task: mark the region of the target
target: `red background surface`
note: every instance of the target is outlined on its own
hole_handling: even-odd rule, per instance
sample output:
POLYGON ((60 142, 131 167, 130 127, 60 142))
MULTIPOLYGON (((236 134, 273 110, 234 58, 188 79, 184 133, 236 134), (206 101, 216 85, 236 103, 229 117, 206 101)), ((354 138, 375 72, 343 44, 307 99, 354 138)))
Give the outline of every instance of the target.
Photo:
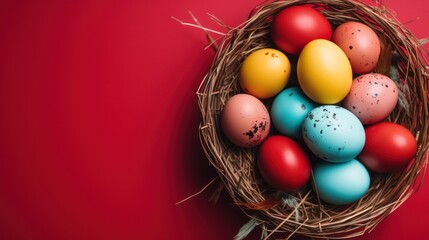
MULTIPOLYGON (((207 70, 214 54, 211 49, 205 50, 206 40, 201 30, 180 25, 171 16, 190 22, 189 9, 207 27, 226 31, 212 22, 206 13, 212 13, 229 25, 235 26, 245 20, 249 12, 260 0, 179 1, 167 0, 152 1, 130 0, 42 1, 1 1, 0 6, 0 239, 217 239, 232 239, 239 227, 248 220, 232 203, 225 191, 217 204, 208 201, 217 184, 211 186, 200 195, 176 207, 175 203, 197 192, 216 176, 200 149, 197 131, 200 118, 194 93, 207 70)), ((429 178, 426 178, 420 190, 400 208, 379 225, 372 233, 358 239, 427 239, 427 214, 429 210, 429 178)), ((389 0, 384 3, 396 11, 399 19, 404 22, 420 17, 420 20, 405 25, 419 38, 429 36, 428 4, 425 0, 406 1, 389 0)), ((258 232, 248 239, 256 238, 258 232)))

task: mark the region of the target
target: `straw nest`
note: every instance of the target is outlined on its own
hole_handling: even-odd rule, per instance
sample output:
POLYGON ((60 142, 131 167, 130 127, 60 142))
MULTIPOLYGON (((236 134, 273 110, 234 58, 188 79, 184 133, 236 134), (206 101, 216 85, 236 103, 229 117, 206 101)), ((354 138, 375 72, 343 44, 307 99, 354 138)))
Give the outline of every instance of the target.
POLYGON ((250 218, 250 225, 260 226, 265 240, 278 235, 283 238, 297 234, 315 238, 325 238, 338 239, 356 236, 372 230, 375 226, 404 202, 418 187, 424 174, 428 155, 428 132, 429 122, 428 95, 428 65, 423 55, 425 50, 420 42, 382 6, 371 6, 355 0, 282 0, 262 4, 253 9, 247 21, 234 28, 230 28, 218 48, 211 68, 202 83, 197 93, 202 119, 199 130, 202 147, 210 163, 214 167, 235 204, 241 208, 250 218), (365 23, 379 35, 383 46, 379 63, 375 71, 386 75, 391 74, 391 79, 396 79, 400 93, 400 98, 397 106, 387 120, 406 126, 416 137, 418 148, 417 154, 412 164, 401 172, 393 174, 371 174, 371 185, 367 194, 358 202, 344 206, 329 205, 320 200, 316 191, 312 190, 311 183, 300 191, 288 194, 274 191, 264 183, 255 168, 255 157, 256 149, 242 149, 231 144, 223 135, 219 122, 220 113, 227 100, 233 95, 241 92, 238 80, 238 74, 241 63, 249 53, 257 49, 267 47, 275 47, 270 37, 270 22, 275 15, 285 7, 304 4, 310 4, 322 12, 334 27, 344 22, 353 20, 365 23))

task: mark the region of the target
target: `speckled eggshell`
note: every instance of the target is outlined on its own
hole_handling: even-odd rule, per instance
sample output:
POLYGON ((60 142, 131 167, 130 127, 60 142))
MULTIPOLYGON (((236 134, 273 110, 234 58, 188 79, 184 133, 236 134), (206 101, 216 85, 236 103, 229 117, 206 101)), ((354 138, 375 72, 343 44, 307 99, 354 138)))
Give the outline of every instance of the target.
POLYGON ((221 113, 221 126, 225 135, 231 142, 240 147, 247 148, 255 147, 265 140, 270 130, 270 118, 268 110, 262 102, 254 96, 247 94, 236 94, 227 101, 221 113))
POLYGON ((343 107, 354 113, 364 125, 376 123, 386 118, 394 109, 398 101, 398 91, 395 82, 388 77, 384 75, 376 73, 371 73, 362 75, 354 79, 349 93, 343 101, 343 107))
POLYGON ((349 161, 355 158, 360 153, 364 146, 365 142, 365 134, 364 127, 356 116, 345 108, 334 105, 322 105, 309 112, 304 121, 302 126, 303 138, 309 149, 318 157, 326 161, 336 163, 349 161))
POLYGON ((379 37, 377 35, 371 28, 364 24, 359 22, 347 22, 338 26, 334 31, 332 37, 332 41, 340 47, 344 51, 348 58, 352 67, 353 73, 362 74, 370 72, 376 67, 380 54, 381 50, 379 37))

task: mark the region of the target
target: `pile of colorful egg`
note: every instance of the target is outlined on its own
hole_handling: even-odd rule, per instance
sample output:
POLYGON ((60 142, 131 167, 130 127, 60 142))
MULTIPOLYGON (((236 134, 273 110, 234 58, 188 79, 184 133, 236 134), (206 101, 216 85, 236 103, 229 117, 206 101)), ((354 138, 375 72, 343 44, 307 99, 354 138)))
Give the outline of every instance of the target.
POLYGON ((223 132, 228 139, 237 146, 245 148, 257 148, 257 168, 264 181, 272 187, 280 191, 289 192, 298 191, 308 185, 315 188, 320 198, 327 203, 340 205, 355 202, 366 194, 370 186, 370 173, 391 173, 405 169, 415 157, 417 145, 413 134, 403 126, 386 120, 398 103, 398 89, 395 82, 387 76, 373 72, 380 55, 380 41, 378 35, 367 25, 357 22, 346 22, 338 26, 332 26, 329 22, 318 10, 305 6, 293 6, 283 10, 276 15, 271 24, 271 35, 276 47, 259 49, 250 53, 241 64, 239 75, 239 83, 243 91, 233 96, 226 102, 220 117, 223 132), (296 77, 298 81, 297 85, 287 86, 291 76, 296 77), (296 70, 291 68, 289 58, 296 59, 296 70), (309 184, 312 167, 314 184, 309 184))

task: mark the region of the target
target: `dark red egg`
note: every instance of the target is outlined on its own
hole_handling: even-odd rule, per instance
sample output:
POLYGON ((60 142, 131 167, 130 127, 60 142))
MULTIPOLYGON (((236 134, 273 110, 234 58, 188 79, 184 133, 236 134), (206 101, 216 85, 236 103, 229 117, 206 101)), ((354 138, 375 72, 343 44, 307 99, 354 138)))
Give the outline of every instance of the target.
POLYGON ((384 173, 390 173, 398 171, 406 167, 415 157, 417 149, 417 143, 415 137, 408 129, 401 125, 390 122, 381 122, 370 126, 365 129, 366 141, 363 149, 358 158, 367 168, 375 172, 384 173))
POLYGON ((297 191, 305 185, 309 179, 311 171, 311 167, 309 159, 304 149, 296 142, 292 139, 288 137, 280 135, 275 135, 267 138, 261 145, 258 152, 258 159, 257 157, 259 171, 265 181, 274 188, 287 192, 297 191))
POLYGON ((322 39, 331 40, 332 29, 328 20, 318 11, 309 6, 293 6, 284 9, 276 15, 272 23, 271 35, 278 48, 287 53, 294 55, 298 55, 307 43, 316 39, 322 39))

